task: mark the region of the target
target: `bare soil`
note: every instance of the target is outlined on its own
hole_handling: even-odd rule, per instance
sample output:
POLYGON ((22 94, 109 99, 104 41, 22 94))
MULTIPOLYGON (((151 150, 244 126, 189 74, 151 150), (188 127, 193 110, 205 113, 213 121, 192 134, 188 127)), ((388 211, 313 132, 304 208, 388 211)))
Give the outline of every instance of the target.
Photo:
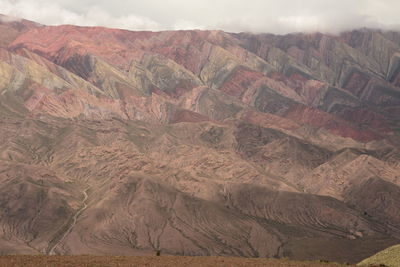
POLYGON ((35 267, 39 266, 46 267, 107 267, 158 266, 214 266, 251 266, 298 267, 341 266, 356 266, 354 265, 343 265, 331 262, 292 261, 284 259, 250 258, 218 257, 198 257, 176 256, 91 256, 87 255, 77 256, 51 256, 35 255, 33 256, 15 255, 9 256, 0 256, 0 266, 5 267, 35 267))

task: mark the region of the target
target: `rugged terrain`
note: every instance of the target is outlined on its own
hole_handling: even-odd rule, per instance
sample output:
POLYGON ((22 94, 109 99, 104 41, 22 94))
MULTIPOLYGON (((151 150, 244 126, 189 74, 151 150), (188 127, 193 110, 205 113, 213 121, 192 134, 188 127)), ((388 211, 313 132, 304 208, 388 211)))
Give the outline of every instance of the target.
POLYGON ((138 255, 160 249, 164 254, 263 257, 286 257, 303 260, 318 259, 355 263, 400 241, 400 33, 366 29, 356 30, 336 36, 321 34, 292 34, 283 36, 244 33, 234 34, 218 31, 135 32, 97 27, 46 26, 23 20, 13 20, 2 15, 0 19, 0 222, 0 254, 115 254, 138 255))

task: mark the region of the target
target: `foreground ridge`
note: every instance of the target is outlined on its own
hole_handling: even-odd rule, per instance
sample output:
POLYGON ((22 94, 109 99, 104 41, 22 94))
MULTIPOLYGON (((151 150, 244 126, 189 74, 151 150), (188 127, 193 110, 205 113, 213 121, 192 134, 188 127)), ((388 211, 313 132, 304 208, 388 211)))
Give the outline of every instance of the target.
POLYGON ((380 265, 384 265, 389 267, 393 267, 400 266, 400 245, 396 245, 379 252, 376 254, 362 261, 358 264, 357 265, 361 266, 380 265))

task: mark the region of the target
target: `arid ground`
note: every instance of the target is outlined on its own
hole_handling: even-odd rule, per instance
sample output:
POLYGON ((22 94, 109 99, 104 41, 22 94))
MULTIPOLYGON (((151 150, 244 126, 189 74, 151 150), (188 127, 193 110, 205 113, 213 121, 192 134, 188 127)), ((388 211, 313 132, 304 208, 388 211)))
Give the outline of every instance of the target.
POLYGON ((96 262, 118 259, 127 264, 132 261, 175 265, 174 261, 214 265, 216 261, 254 262, 246 258, 290 258, 294 260, 321 260, 356 263, 390 246, 400 243, 400 32, 366 29, 354 30, 337 35, 300 33, 284 35, 239 33, 205 30, 146 32, 97 27, 49 26, 0 15, 0 254, 93 255, 139 255, 147 251, 162 250, 164 254, 180 256, 220 256, 245 258, 115 258, 72 257, 60 258, 29 257, 3 258, 20 262, 24 267, 39 261, 92 260, 96 262))
POLYGON ((305 262, 295 261, 259 258, 255 259, 228 257, 197 257, 175 256, 133 256, 129 257, 123 256, 0 256, 0 266, 5 267, 67 267, 121 267, 144 266, 155 267, 160 266, 166 266, 177 267, 181 266, 222 267, 241 266, 245 267, 250 266, 269 267, 325 267, 356 266, 354 265, 343 265, 335 263, 330 263, 306 261, 305 262))

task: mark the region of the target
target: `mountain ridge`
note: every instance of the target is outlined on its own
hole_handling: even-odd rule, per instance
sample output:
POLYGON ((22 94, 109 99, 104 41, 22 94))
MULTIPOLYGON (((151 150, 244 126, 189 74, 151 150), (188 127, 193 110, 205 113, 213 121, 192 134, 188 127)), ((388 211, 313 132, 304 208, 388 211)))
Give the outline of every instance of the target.
POLYGON ((0 190, 7 193, 0 197, 1 228, 0 253, 46 253, 52 245, 56 254, 134 254, 157 250, 176 255, 214 255, 260 257, 290 257, 294 259, 322 259, 355 263, 400 240, 400 229, 396 226, 400 200, 396 196, 400 183, 400 95, 397 54, 400 50, 400 33, 367 30, 347 32, 337 36, 318 34, 294 34, 283 36, 215 31, 136 32, 98 27, 28 25, 23 31, 15 32, 13 26, 23 22, 1 23, 1 34, 11 36, 5 43, 0 43, 0 131, 2 136, 0 162, 0 190), (82 192, 88 193, 82 204, 82 192), (72 227, 71 219, 78 215, 72 227), (375 185, 384 191, 374 190, 375 185))

